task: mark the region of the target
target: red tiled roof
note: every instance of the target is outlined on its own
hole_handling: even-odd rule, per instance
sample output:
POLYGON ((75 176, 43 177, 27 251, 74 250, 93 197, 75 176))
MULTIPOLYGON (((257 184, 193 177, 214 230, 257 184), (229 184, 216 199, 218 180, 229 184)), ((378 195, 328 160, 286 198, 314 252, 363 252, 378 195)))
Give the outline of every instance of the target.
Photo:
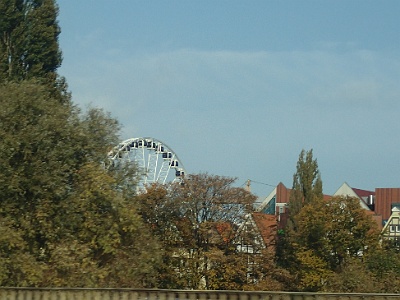
POLYGON ((371 195, 375 196, 375 192, 373 191, 371 191, 365 190, 354 188, 351 189, 356 193, 358 197, 362 199, 363 197, 367 197, 371 195))
POLYGON ((260 233, 265 245, 268 247, 268 246, 272 246, 276 244, 277 224, 277 219, 275 215, 271 215, 258 212, 254 212, 252 215, 255 223, 260 233))

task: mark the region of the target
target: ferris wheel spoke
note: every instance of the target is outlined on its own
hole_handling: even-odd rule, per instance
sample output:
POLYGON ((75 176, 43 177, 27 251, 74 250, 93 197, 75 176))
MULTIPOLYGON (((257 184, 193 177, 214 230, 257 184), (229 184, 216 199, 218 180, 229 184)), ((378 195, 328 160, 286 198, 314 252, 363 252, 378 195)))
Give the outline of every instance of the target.
POLYGON ((185 173, 183 165, 174 151, 164 143, 156 139, 148 137, 142 137, 138 138, 131 138, 120 143, 109 152, 109 157, 112 161, 111 164, 117 167, 126 164, 135 164, 138 168, 140 180, 139 184, 144 185, 150 183, 159 183, 164 184, 169 181, 173 182, 182 179, 185 173))

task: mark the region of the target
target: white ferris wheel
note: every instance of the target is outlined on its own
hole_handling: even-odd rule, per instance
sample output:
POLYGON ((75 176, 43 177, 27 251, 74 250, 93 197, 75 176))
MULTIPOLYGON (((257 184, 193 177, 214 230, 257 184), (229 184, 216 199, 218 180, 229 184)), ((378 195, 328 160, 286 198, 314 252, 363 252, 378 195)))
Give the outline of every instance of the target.
POLYGON ((162 141, 149 137, 140 137, 136 138, 131 138, 121 142, 109 152, 109 157, 115 167, 121 164, 132 163, 136 164, 139 169, 140 179, 140 184, 143 185, 154 183, 159 183, 164 184, 168 182, 172 182, 181 180, 185 174, 185 170, 182 163, 174 151, 162 141))

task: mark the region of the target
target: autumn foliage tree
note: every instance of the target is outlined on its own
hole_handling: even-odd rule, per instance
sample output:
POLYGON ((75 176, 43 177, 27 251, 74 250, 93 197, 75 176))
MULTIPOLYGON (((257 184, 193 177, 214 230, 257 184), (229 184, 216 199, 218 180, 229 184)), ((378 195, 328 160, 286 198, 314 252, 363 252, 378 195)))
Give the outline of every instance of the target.
POLYGON ((141 215, 150 225, 154 232, 164 244, 164 248, 168 250, 164 254, 164 271, 159 274, 164 277, 160 280, 161 287, 188 288, 210 288, 219 289, 241 285, 234 285, 233 275, 241 279, 242 286, 246 281, 246 276, 239 276, 238 272, 232 274, 219 272, 221 266, 225 266, 230 262, 236 261, 232 265, 239 267, 237 256, 226 256, 235 252, 235 247, 232 243, 236 227, 250 210, 255 197, 244 189, 232 186, 235 180, 233 178, 203 174, 190 174, 185 177, 183 182, 174 184, 166 189, 159 186, 150 186, 147 192, 138 198, 142 204, 141 215))

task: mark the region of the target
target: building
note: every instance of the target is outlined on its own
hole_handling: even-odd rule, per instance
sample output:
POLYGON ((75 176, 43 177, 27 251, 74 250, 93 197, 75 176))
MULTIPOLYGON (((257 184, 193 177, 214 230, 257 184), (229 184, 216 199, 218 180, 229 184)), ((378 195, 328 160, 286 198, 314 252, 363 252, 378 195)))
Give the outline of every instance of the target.
MULTIPOLYGON (((264 200, 256 209, 257 212, 260 212, 265 214, 276 215, 278 222, 278 229, 282 229, 286 226, 288 217, 290 196, 292 190, 287 188, 283 183, 279 183, 274 189, 264 200)), ((324 195, 324 200, 328 201, 332 197, 329 195, 324 195)))
POLYGON ((365 209, 368 213, 372 215, 373 219, 377 222, 379 228, 382 229, 386 224, 390 218, 392 211, 394 207, 400 207, 400 188, 377 188, 373 191, 364 190, 351 187, 346 183, 345 183, 335 192, 334 196, 343 195, 347 195, 359 198, 360 206, 365 209))
POLYGON ((291 189, 286 188, 284 184, 280 182, 268 196, 262 202, 256 209, 257 212, 277 216, 278 227, 279 229, 283 228, 286 224, 287 219, 288 215, 288 206, 290 195, 291 189))
POLYGON ((382 216, 375 212, 375 199, 376 195, 375 191, 365 190, 351 187, 350 185, 345 182, 339 188, 332 196, 348 196, 358 198, 361 208, 366 210, 367 214, 371 215, 373 219, 377 224, 379 229, 382 230, 383 226, 382 220, 382 216))
POLYGON ((255 254, 260 253, 264 249, 268 249, 275 252, 276 243, 277 231, 278 224, 276 215, 267 214, 259 212, 254 212, 247 215, 244 223, 239 226, 236 236, 235 241, 238 251, 250 254, 255 254))
POLYGON ((385 225, 388 221, 392 213, 393 207, 400 207, 400 188, 375 188, 374 210, 376 214, 382 216, 382 225, 385 225))
POLYGON ((388 220, 383 228, 382 233, 383 237, 387 239, 396 241, 397 245, 400 241, 400 205, 397 205, 393 207, 391 214, 388 220))

